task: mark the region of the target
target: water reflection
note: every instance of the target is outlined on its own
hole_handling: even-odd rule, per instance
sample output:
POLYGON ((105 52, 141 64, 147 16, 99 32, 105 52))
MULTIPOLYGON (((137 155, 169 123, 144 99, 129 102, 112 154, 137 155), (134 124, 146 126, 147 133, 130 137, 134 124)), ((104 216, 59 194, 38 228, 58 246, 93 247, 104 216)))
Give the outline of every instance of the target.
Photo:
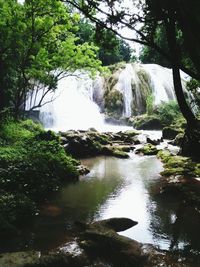
POLYGON ((200 216, 198 212, 194 208, 189 206, 178 196, 167 195, 159 196, 152 196, 152 201, 156 201, 156 209, 150 209, 151 217, 151 225, 152 233, 156 239, 162 234, 169 243, 169 249, 178 249, 186 251, 184 252, 196 251, 196 252, 200 251, 200 245, 199 241, 200 235, 199 231, 198 231, 200 223, 200 216))
MULTIPOLYGON (((99 210, 95 216, 95 219, 103 219, 111 217, 126 217, 130 218, 139 222, 138 225, 122 233, 124 235, 135 239, 142 242, 149 243, 154 243, 153 236, 151 230, 150 223, 151 219, 151 215, 149 211, 149 188, 152 187, 155 182, 159 177, 159 173, 162 169, 161 163, 154 157, 140 157, 133 154, 129 160, 122 160, 118 159, 110 158, 108 163, 112 166, 113 162, 117 162, 118 168, 118 176, 123 177, 124 182, 122 186, 112 197, 107 199, 105 203, 101 206, 99 210)), ((107 175, 112 173, 113 168, 111 166, 107 175)))
MULTIPOLYGON (((51 202, 46 203, 41 207, 41 211, 31 231, 24 232, 24 240, 21 239, 17 249, 27 248, 45 251, 68 243, 73 240, 73 225, 75 221, 89 222, 94 220, 115 217, 127 217, 139 222, 138 225, 121 233, 126 236, 130 237, 144 243, 150 243, 155 245, 159 245, 161 249, 182 249, 186 252, 193 250, 200 251, 200 236, 199 232, 200 216, 198 212, 185 204, 179 196, 163 195, 158 194, 160 183, 160 172, 162 169, 162 163, 154 156, 144 157, 131 153, 129 159, 119 159, 111 157, 99 157, 83 160, 82 163, 90 168, 91 172, 80 180, 80 182, 70 184, 63 187, 54 197, 51 202)), ((13 240, 8 240, 10 248, 13 240)), ((13 244, 17 244, 16 240, 13 244)))

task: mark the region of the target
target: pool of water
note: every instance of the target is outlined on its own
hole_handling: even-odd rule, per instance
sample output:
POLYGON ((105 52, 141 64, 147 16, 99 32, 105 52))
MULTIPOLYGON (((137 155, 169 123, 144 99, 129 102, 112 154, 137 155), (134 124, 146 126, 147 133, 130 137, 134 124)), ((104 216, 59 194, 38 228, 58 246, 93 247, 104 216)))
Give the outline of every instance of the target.
POLYGON ((25 248, 39 250, 43 252, 60 247, 65 247, 65 244, 71 244, 73 238, 71 238, 73 226, 75 221, 89 222, 96 220, 114 217, 126 217, 138 221, 138 225, 120 233, 141 242, 157 245, 163 249, 180 249, 188 252, 192 251, 196 253, 200 251, 199 233, 200 217, 196 211, 185 205, 183 201, 178 197, 174 196, 161 196, 158 194, 160 187, 160 173, 163 169, 162 164, 155 156, 141 156, 130 153, 130 159, 120 159, 112 157, 96 157, 82 160, 82 163, 88 167, 91 171, 88 175, 81 177, 80 181, 66 185, 58 192, 54 195, 52 201, 42 204, 40 213, 31 229, 24 230, 24 237, 19 240, 8 240, 4 242, 3 250, 24 250, 25 248))

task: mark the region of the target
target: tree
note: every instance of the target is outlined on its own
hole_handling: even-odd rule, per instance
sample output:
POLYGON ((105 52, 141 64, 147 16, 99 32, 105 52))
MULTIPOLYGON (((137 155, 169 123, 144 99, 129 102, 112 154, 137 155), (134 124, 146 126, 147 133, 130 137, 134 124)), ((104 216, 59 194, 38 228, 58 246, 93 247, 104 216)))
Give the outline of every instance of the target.
POLYGON ((86 42, 93 43, 100 48, 97 55, 100 61, 102 62, 103 66, 105 66, 117 63, 123 61, 129 62, 131 58, 132 51, 129 44, 125 42, 122 38, 120 38, 114 33, 108 29, 105 29, 101 27, 98 23, 94 24, 92 24, 87 20, 89 19, 81 19, 79 23, 78 22, 79 32, 78 30, 77 35, 79 38, 79 42, 82 43, 86 42))
POLYGON ((123 1, 117 0, 112 1, 108 0, 98 0, 74 1, 68 0, 66 1, 80 10, 93 21, 100 24, 101 26, 112 30, 112 31, 121 35, 118 31, 118 28, 127 27, 134 32, 134 37, 128 38, 128 39, 150 47, 155 50, 167 59, 172 66, 175 92, 180 109, 187 122, 186 137, 192 148, 194 148, 198 155, 200 150, 199 136, 200 130, 200 123, 193 113, 184 96, 180 76, 180 68, 193 78, 200 80, 200 53, 199 49, 200 41, 200 33, 194 29, 199 29, 200 23, 199 17, 200 5, 199 0, 186 1, 174 0, 173 2, 169 0, 163 1, 158 0, 132 1, 132 5, 129 9, 125 6, 123 1), (166 52, 155 40, 155 34, 159 26, 163 27, 168 47, 166 52))
POLYGON ((56 0, 49 0, 45 1, 39 0, 26 0, 23 5, 19 4, 16 0, 0 0, 0 10, 1 14, 0 25, 0 92, 0 112, 7 108, 11 108, 14 112, 15 116, 18 116, 20 112, 24 110, 27 97, 33 90, 40 91, 42 90, 41 99, 38 104, 40 106, 48 92, 56 89, 58 80, 69 73, 73 73, 76 69, 83 68, 90 71, 94 71, 94 69, 101 69, 101 65, 100 61, 96 59, 97 47, 88 43, 78 44, 78 39, 75 34, 78 29, 76 25, 80 18, 79 14, 70 14, 67 6, 60 1, 56 0))
MULTIPOLYGON (((165 67, 171 68, 171 65, 168 59, 161 54, 155 49, 149 46, 142 46, 142 48, 140 51, 139 60, 143 63, 153 63, 161 65, 165 67)), ((165 30, 162 26, 158 25, 156 29, 155 34, 154 40, 158 46, 162 48, 165 52, 166 50, 168 54, 169 53, 168 48, 168 46, 165 34, 165 30)))

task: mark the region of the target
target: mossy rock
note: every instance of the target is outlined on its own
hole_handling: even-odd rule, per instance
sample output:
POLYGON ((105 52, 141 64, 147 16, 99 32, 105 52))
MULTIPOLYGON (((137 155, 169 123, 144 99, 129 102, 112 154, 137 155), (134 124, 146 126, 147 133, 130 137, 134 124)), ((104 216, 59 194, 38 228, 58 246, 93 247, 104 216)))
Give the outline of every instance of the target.
POLYGON ((163 126, 160 119, 156 116, 151 115, 151 116, 145 114, 145 115, 138 116, 134 118, 134 116, 131 120, 131 121, 133 124, 134 128, 138 129, 139 130, 159 130, 163 129, 163 126))
POLYGON ((190 177, 199 177, 200 173, 200 164, 193 161, 192 160, 192 159, 188 157, 178 156, 171 155, 170 152, 166 151, 162 151, 158 153, 158 157, 161 158, 164 163, 164 171, 160 174, 164 176, 168 176, 175 175, 173 176, 180 175, 190 177))
POLYGON ((107 66, 109 70, 113 73, 121 69, 124 69, 126 66, 126 62, 121 62, 107 66))
POLYGON ((163 163, 164 162, 165 163, 169 160, 170 156, 172 156, 171 152, 168 150, 160 150, 157 155, 157 157, 161 159, 163 163))
POLYGON ((157 155, 159 151, 154 145, 150 144, 146 143, 148 144, 146 144, 141 148, 137 149, 136 153, 137 152, 138 153, 142 153, 144 155, 157 155))
POLYGON ((182 145, 184 137, 184 133, 180 133, 177 135, 176 136, 174 140, 174 143, 173 144, 180 147, 182 145))
POLYGON ((123 133, 129 137, 134 137, 138 135, 140 133, 138 131, 134 130, 128 130, 123 133))
POLYGON ((108 114, 113 114, 113 113, 119 116, 121 116, 123 111, 123 96, 121 92, 115 89, 115 90, 110 91, 105 97, 105 109, 108 114))
POLYGON ((142 267, 147 260, 148 257, 143 253, 142 248, 142 244, 134 240, 124 236, 122 236, 116 233, 115 229, 119 230, 124 229, 124 230, 133 226, 137 224, 137 223, 129 219, 123 218, 114 218, 114 222, 112 217, 112 219, 93 223, 93 224, 87 226, 83 235, 84 240, 80 244, 85 251, 86 251, 91 255, 97 255, 107 259, 116 266, 133 267, 142 267), (127 227, 122 227, 121 223, 124 224, 124 220, 128 220, 125 223, 127 227))
POLYGON ((129 155, 127 153, 123 151, 118 148, 117 148, 110 146, 105 146, 104 148, 103 146, 102 153, 103 155, 112 156, 119 158, 129 158, 129 155))
POLYGON ((125 158, 123 159, 129 158, 129 155, 125 152, 121 150, 115 149, 113 151, 113 156, 117 157, 118 158, 125 158))
POLYGON ((183 130, 181 129, 175 129, 171 127, 164 127, 162 133, 163 138, 166 139, 170 139, 170 140, 175 138, 178 134, 183 132, 183 130))

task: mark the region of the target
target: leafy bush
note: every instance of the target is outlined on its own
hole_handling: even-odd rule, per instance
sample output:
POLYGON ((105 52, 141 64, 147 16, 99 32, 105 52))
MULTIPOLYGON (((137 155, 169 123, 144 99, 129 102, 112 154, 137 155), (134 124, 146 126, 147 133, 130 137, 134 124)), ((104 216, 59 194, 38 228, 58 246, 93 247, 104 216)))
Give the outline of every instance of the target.
POLYGON ((167 125, 167 126, 174 123, 176 120, 182 117, 179 107, 176 101, 171 101, 167 103, 164 103, 158 107, 157 112, 160 119, 163 125, 167 125))
POLYGON ((66 154, 60 143, 59 137, 54 133, 50 131, 44 131, 41 126, 34 123, 30 120, 18 122, 10 121, 1 125, 0 134, 0 140, 1 144, 0 149, 0 187, 3 191, 0 194, 0 207, 1 221, 4 221, 3 225, 11 226, 17 222, 26 213, 22 211, 27 209, 27 214, 34 214, 35 207, 37 202, 45 198, 49 192, 57 190, 62 183, 66 181, 77 179, 78 175, 77 166, 78 162, 66 154), (21 205, 21 212, 19 207, 21 205))

